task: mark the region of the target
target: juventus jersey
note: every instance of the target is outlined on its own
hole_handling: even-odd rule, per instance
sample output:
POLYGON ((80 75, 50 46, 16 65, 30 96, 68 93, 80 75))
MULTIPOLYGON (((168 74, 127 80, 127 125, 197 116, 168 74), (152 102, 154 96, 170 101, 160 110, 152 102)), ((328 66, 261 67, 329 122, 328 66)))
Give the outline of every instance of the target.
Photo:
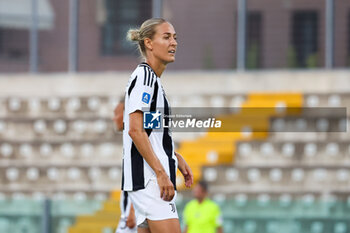
MULTIPOLYGON (((123 163, 122 186, 122 190, 127 191, 134 191, 144 189, 147 183, 151 177, 155 177, 155 173, 153 170, 143 158, 136 147, 128 133, 129 131, 129 114, 139 110, 143 112, 153 112, 160 109, 166 117, 170 114, 170 107, 159 78, 147 63, 141 63, 133 72, 126 87, 125 100, 124 120, 123 141, 123 163)), ((176 181, 177 159, 174 152, 174 144, 168 128, 164 128, 159 130, 146 129, 149 140, 155 153, 173 184, 176 189, 176 181)))

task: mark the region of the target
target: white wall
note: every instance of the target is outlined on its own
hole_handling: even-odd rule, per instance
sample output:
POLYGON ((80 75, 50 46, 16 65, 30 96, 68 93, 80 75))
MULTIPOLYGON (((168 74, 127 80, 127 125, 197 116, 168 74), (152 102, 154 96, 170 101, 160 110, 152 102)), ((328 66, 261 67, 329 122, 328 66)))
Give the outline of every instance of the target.
MULTIPOLYGON (((350 92, 350 70, 338 70, 332 71, 324 70, 302 71, 285 71, 275 71, 251 72, 241 73, 230 71, 191 71, 165 72, 162 77, 162 83, 168 95, 194 95, 199 93, 216 94, 226 94, 243 93, 255 91, 270 91, 274 92, 285 91, 294 91, 323 93, 334 92, 350 92)), ((81 95, 111 95, 119 96, 123 94, 128 79, 131 72, 114 72, 112 73, 90 73, 68 74, 41 74, 37 75, 27 74, 0 74, 0 96, 54 96, 58 95, 62 96, 81 95)))

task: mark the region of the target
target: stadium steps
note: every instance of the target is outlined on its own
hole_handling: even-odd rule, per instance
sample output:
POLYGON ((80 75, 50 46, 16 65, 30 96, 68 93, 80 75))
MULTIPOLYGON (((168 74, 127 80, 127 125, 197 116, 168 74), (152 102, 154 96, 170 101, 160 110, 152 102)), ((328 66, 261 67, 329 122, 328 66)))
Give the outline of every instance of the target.
MULTIPOLYGON (((236 150, 235 143, 239 141, 258 139, 262 140, 267 138, 270 125, 269 119, 274 116, 287 115, 295 115, 299 114, 303 105, 303 95, 300 93, 250 93, 236 113, 216 117, 223 121, 228 128, 222 128, 221 131, 229 131, 227 132, 215 132, 212 130, 203 137, 190 141, 185 141, 181 142, 177 151, 184 156, 185 160, 188 162, 194 173, 194 181, 201 179, 201 170, 202 166, 211 165, 215 165, 232 164, 236 150)), ((179 189, 183 188, 183 182, 180 182, 179 189)), ((180 180, 181 175, 178 173, 180 180)))
POLYGON ((77 216, 75 224, 68 229, 68 233, 113 233, 115 230, 118 224, 120 216, 120 210, 119 206, 120 192, 119 190, 113 190, 110 195, 110 199, 105 201, 102 208, 94 213, 93 215, 83 215, 77 216))

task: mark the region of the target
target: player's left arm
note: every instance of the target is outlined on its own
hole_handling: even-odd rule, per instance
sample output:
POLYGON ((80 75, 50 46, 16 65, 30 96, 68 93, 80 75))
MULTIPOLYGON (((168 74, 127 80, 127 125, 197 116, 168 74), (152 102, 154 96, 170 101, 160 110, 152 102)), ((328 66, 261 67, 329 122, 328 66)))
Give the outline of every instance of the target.
POLYGON ((185 160, 179 153, 175 152, 176 158, 177 156, 178 163, 178 167, 183 176, 184 176, 185 182, 186 187, 191 187, 191 186, 193 183, 193 174, 191 169, 185 160))
POLYGON ((115 124, 116 130, 118 131, 122 131, 123 129, 123 118, 124 106, 124 102, 119 102, 115 108, 114 111, 114 115, 113 120, 115 124))

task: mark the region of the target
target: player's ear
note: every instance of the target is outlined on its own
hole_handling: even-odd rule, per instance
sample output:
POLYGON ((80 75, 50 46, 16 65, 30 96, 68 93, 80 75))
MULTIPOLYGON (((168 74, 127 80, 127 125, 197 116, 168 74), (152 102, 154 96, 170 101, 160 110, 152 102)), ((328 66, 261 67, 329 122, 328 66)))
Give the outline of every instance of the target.
POLYGON ((145 38, 144 41, 145 47, 149 49, 151 52, 153 49, 152 40, 149 38, 145 38))

